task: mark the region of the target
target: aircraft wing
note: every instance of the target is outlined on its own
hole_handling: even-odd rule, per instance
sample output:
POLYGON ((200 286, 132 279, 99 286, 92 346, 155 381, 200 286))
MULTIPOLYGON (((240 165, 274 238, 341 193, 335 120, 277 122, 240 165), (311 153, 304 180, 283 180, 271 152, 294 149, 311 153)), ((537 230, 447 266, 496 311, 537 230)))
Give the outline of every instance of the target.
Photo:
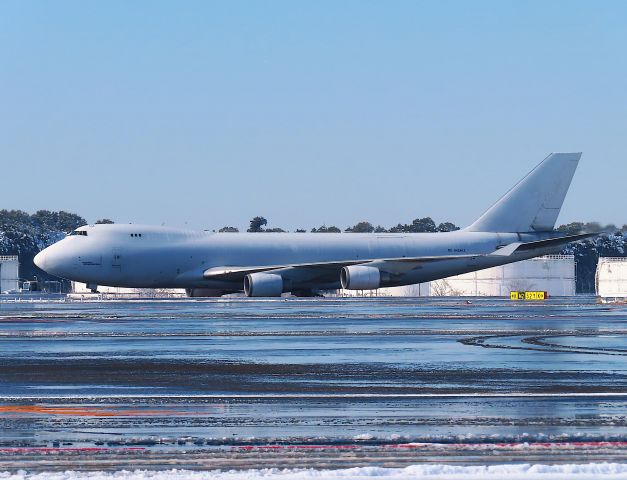
POLYGON ((235 280, 242 279, 248 274, 260 272, 284 272, 300 270, 305 270, 310 272, 318 270, 321 274, 325 271, 337 271, 346 266, 362 264, 370 264, 374 266, 391 263, 416 264, 464 258, 474 258, 484 256, 481 254, 467 254, 463 255, 430 256, 416 257, 404 257, 384 259, 366 259, 310 263, 260 266, 235 266, 213 267, 204 271, 203 276, 206 279, 214 279, 235 280))
POLYGON ((277 265, 255 266, 225 266, 209 268, 203 272, 203 278, 237 281, 242 280, 246 275, 261 272, 271 272, 285 274, 289 276, 300 273, 310 276, 323 276, 327 274, 334 274, 346 266, 363 264, 367 264, 377 267, 382 267, 388 270, 392 270, 398 273, 410 270, 421 264, 460 259, 470 259, 488 256, 510 256, 520 252, 524 252, 529 250, 558 247, 565 244, 598 235, 598 233, 587 233, 529 242, 517 242, 508 244, 488 254, 468 254, 393 258, 373 259, 363 259, 321 262, 277 265))

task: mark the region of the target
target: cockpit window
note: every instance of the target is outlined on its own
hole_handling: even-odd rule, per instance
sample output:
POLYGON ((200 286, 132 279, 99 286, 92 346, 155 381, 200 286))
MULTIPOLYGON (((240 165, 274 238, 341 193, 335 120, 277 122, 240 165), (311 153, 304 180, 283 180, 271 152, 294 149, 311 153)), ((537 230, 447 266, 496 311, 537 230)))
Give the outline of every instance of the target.
POLYGON ((71 234, 68 235, 76 235, 87 236, 87 231, 83 230, 75 230, 69 233, 71 234))

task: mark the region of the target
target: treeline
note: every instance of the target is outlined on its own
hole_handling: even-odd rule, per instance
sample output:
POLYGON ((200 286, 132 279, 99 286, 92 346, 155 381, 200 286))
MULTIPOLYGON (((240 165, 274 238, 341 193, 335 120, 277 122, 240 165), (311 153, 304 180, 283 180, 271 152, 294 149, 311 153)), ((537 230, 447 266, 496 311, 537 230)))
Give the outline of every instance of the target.
MULTIPOLYGON (((415 218, 410 224, 401 224, 388 228, 383 227, 379 225, 375 226, 367 221, 363 221, 359 222, 353 226, 347 227, 343 232, 354 233, 412 233, 445 232, 455 231, 460 229, 456 225, 450 222, 444 222, 437 225, 431 217, 415 218)), ((250 220, 250 225, 246 232, 286 232, 286 230, 279 228, 266 228, 267 224, 267 219, 261 216, 257 216, 250 220)), ((322 225, 323 226, 311 228, 310 232, 315 233, 342 233, 341 229, 334 225, 330 226, 322 225)), ((222 232, 239 232, 238 228, 229 226, 225 226, 217 231, 222 232)), ((295 233, 305 233, 307 229, 296 229, 295 233)))
POLYGON ((79 215, 63 211, 56 212, 45 210, 38 211, 32 215, 20 210, 0 210, 0 255, 18 255, 20 263, 20 274, 23 279, 32 279, 36 277, 41 280, 47 280, 53 278, 36 267, 33 262, 34 256, 44 248, 65 237, 66 233, 86 224, 86 220, 79 215))
POLYGON ((607 234, 627 234, 627 224, 624 224, 621 228, 613 224, 608 224, 603 226, 598 222, 570 222, 572 223, 560 225, 556 230, 570 234, 575 234, 587 232, 592 232, 596 233, 599 232, 607 234))
MULTIPOLYGON (((32 279, 36 276, 40 280, 57 279, 46 274, 35 266, 32 260, 39 251, 61 239, 69 232, 88 222, 79 215, 63 211, 56 212, 45 210, 38 211, 32 215, 19 210, 0 210, 0 255, 20 255, 20 273, 23 279, 32 279)), ((594 293, 596 267, 599 256, 608 257, 627 257, 627 224, 619 228, 614 225, 603 226, 596 222, 574 222, 559 226, 557 230, 571 234, 586 232, 604 232, 602 235, 567 246, 561 253, 574 255, 576 264, 576 293, 594 293)), ((386 228, 363 221, 342 231, 350 233, 361 233, 382 232, 397 233, 444 232, 458 230, 457 226, 449 222, 436 224, 431 217, 417 218, 410 223, 386 228)), ((258 215, 250 221, 249 232, 284 232, 281 228, 267 228, 268 220, 258 215)), ((309 230, 315 233, 341 233, 341 228, 323 225, 309 230)), ((236 227, 223 227, 220 231, 238 232, 236 227)), ((114 223, 109 219, 102 219, 94 223, 114 223)), ((305 229, 299 229, 295 232, 305 232, 305 229)))

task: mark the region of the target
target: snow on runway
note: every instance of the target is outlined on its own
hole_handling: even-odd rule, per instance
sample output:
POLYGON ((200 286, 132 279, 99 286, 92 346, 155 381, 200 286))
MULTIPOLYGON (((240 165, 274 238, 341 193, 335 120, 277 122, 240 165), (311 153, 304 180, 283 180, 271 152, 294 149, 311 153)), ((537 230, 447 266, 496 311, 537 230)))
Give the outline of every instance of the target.
POLYGON ((627 479, 627 464, 607 463, 598 464, 534 465, 525 464, 517 465, 467 466, 447 465, 413 465, 401 468, 364 467, 336 470, 294 469, 266 469, 230 471, 198 471, 180 470, 150 471, 144 470, 105 472, 101 471, 83 472, 72 471, 58 472, 43 472, 31 474, 24 472, 0 472, 0 479, 7 480, 187 480, 343 480, 375 478, 383 480, 412 480, 421 479, 444 480, 484 480, 488 479, 509 480, 612 480, 627 479))
MULTIPOLYGON (((554 299, 538 304, 496 299, 412 299, 199 300, 63 303, 0 303, 0 470, 64 471, 75 463, 106 462, 110 471, 133 467, 160 470, 172 466, 206 471, 208 465, 245 470, 263 465, 285 468, 306 467, 349 468, 384 464, 401 468, 420 463, 441 464, 552 463, 619 462, 627 456, 627 307, 596 304, 592 298, 554 299)), ((390 471, 386 475, 408 475, 407 470, 390 471)))

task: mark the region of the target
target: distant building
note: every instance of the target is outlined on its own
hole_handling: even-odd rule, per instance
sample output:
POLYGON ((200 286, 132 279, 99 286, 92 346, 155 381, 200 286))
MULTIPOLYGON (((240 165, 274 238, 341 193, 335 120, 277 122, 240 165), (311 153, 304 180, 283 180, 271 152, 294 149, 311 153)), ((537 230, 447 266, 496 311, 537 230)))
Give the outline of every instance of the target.
POLYGON ((17 256, 0 256, 0 293, 8 291, 17 291, 19 288, 19 262, 17 256))
POLYGON ((600 257, 598 261, 596 273, 596 294, 603 299, 616 299, 627 300, 627 258, 617 257, 600 257))
POLYGON ((342 290, 340 295, 357 296, 509 296, 510 291, 538 290, 548 292, 550 296, 575 296, 576 278, 574 255, 549 255, 532 259, 482 270, 421 284, 399 287, 383 288, 375 290, 359 291, 352 291, 342 290))

